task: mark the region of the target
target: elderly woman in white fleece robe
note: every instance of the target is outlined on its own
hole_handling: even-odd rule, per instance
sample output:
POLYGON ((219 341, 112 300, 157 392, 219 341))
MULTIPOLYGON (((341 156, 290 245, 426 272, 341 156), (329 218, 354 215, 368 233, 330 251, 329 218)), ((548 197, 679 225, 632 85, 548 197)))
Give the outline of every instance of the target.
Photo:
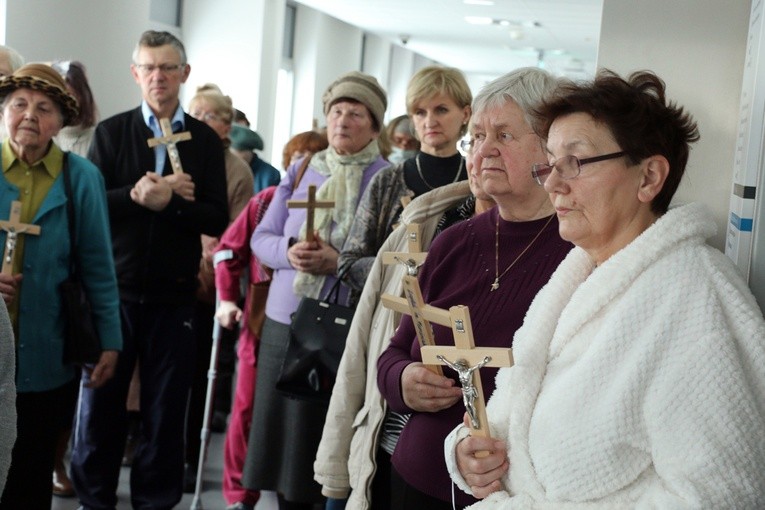
POLYGON ((683 110, 665 99, 664 83, 651 72, 635 73, 626 81, 605 70, 591 83, 565 86, 538 112, 549 163, 534 165, 533 176, 546 188, 557 211, 561 237, 577 245, 533 302, 514 340, 515 367, 500 370, 487 410, 493 438, 469 437, 461 426, 446 439, 445 451, 452 479, 463 490, 484 499, 470 508, 512 509, 527 508, 765 508, 765 322, 753 296, 729 259, 703 241, 715 232, 715 225, 699 203, 668 208, 688 160, 689 143, 698 140, 696 125, 683 110), (489 450, 487 458, 475 453, 489 450))

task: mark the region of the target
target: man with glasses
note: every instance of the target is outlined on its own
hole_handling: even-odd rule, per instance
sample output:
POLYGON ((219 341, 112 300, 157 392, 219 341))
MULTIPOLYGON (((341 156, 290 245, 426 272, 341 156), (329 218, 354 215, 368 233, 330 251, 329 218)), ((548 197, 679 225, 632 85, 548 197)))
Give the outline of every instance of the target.
POLYGON ((200 234, 220 236, 228 221, 223 149, 220 138, 205 124, 184 113, 179 102, 180 86, 187 80, 190 70, 182 42, 167 32, 146 31, 133 52, 132 74, 144 97, 140 106, 99 123, 88 156, 101 170, 105 180, 113 244, 120 294, 124 345, 113 380, 96 391, 82 387, 72 458, 72 478, 83 509, 114 508, 127 424, 125 401, 134 366, 138 361, 141 387, 141 430, 131 469, 131 498, 134 508, 172 509, 182 498, 184 441, 184 416, 194 362, 194 335, 193 306, 201 251, 200 234), (184 173, 173 173, 165 146, 149 147, 146 140, 161 136, 160 119, 169 119, 175 132, 188 131, 192 139, 178 143, 177 147, 184 173))

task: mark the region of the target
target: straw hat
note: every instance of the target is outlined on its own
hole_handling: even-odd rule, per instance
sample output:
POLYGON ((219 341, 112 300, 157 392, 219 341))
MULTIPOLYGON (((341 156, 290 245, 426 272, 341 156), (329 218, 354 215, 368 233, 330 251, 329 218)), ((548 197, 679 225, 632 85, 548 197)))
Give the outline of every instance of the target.
POLYGON ((60 106, 64 119, 64 126, 69 125, 79 112, 76 99, 67 91, 65 82, 58 72, 47 64, 33 63, 22 66, 11 75, 0 80, 0 102, 17 89, 26 88, 45 93, 60 106))

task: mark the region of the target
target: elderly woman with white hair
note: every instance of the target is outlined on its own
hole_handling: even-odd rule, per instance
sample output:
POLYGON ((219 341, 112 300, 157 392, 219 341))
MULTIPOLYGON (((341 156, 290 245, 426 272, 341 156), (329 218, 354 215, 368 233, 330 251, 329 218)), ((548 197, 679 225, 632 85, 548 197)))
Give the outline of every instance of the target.
MULTIPOLYGON (((546 72, 535 68, 521 68, 486 85, 474 99, 470 130, 474 140, 472 155, 475 172, 479 173, 483 189, 498 205, 483 214, 452 226, 437 237, 418 276, 425 302, 439 308, 469 305, 476 345, 488 347, 511 347, 513 332, 519 327, 533 298, 572 247, 560 238, 553 208, 544 192, 536 185, 529 172, 530 165, 544 157, 539 137, 531 129, 530 114, 556 87, 558 81, 546 72)), ((411 413, 392 456, 392 485, 397 491, 392 495, 390 509, 452 509, 452 487, 442 453, 444 437, 461 421, 465 411, 456 373, 445 368, 443 377, 432 372, 423 365, 412 319, 406 315, 378 362, 377 386, 394 412, 411 413)), ((451 328, 433 325, 434 339, 438 345, 453 345, 451 328)), ((497 369, 483 368, 480 374, 485 394, 491 394, 497 369)), ((476 501, 465 493, 457 493, 456 506, 462 507, 476 501)))

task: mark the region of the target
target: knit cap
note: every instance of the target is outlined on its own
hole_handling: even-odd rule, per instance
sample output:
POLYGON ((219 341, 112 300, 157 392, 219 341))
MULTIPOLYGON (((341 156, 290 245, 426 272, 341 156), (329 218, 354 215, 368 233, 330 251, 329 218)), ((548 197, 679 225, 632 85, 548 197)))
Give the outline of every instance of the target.
POLYGON ((379 129, 384 126, 384 115, 387 108, 387 98, 386 93, 374 77, 357 71, 352 71, 341 76, 328 87, 322 98, 325 116, 329 113, 330 108, 334 103, 343 98, 349 98, 358 101, 366 106, 374 118, 379 129))
POLYGON ((229 138, 231 141, 231 147, 236 150, 245 151, 263 150, 264 146, 263 140, 256 132, 238 124, 232 124, 231 130, 229 134, 229 138))

